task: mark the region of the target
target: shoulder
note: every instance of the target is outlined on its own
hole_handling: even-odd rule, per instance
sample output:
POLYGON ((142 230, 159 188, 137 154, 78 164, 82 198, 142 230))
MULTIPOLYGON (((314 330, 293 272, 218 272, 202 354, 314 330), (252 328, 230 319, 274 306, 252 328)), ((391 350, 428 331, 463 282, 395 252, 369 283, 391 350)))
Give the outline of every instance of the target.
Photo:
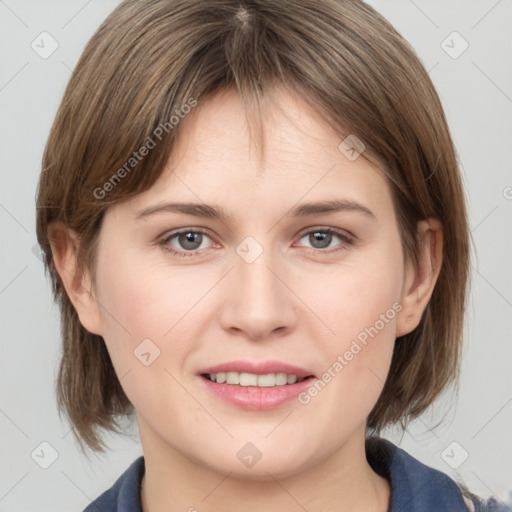
POLYGON ((492 508, 497 502, 491 499, 484 502, 470 493, 466 493, 462 487, 446 474, 422 463, 389 441, 378 437, 369 437, 366 442, 366 451, 368 462, 376 472, 388 479, 391 487, 391 500, 389 512, 404 510, 412 512, 422 512, 450 510, 450 512, 512 512, 511 508, 492 508))
POLYGON ((142 512, 140 497, 140 485, 145 470, 144 457, 141 456, 135 460, 115 482, 112 487, 105 491, 85 508, 83 512, 142 512))

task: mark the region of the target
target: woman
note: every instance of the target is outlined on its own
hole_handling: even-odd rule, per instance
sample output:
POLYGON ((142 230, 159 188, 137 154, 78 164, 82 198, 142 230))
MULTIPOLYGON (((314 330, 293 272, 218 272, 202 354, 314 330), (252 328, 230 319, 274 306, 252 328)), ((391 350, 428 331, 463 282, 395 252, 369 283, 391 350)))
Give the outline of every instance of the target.
POLYGON ((468 222, 459 172, 449 131, 436 91, 414 51, 378 13, 361 1, 191 0, 127 0, 113 11, 89 42, 68 85, 46 147, 38 195, 38 236, 62 315, 63 351, 58 382, 58 404, 67 414, 83 447, 103 450, 100 429, 120 430, 119 419, 126 415, 137 419, 143 452, 114 485, 85 510, 152 512, 175 510, 261 510, 442 511, 491 510, 495 501, 485 504, 441 472, 425 466, 377 434, 388 424, 405 423, 421 414, 458 375, 469 260, 468 222))

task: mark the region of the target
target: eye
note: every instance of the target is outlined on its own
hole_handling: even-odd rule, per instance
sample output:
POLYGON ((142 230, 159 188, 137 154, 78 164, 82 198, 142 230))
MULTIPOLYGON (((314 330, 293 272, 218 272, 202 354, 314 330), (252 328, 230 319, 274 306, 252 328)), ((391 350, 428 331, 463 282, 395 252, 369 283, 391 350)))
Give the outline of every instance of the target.
POLYGON ((312 249, 322 252, 332 252, 346 248, 347 245, 354 245, 354 239, 347 234, 339 230, 332 228, 316 228, 316 229, 308 231, 302 234, 301 239, 307 238, 308 242, 312 245, 312 249), (326 251, 324 249, 328 248, 335 238, 339 238, 342 242, 337 249, 326 251))
MULTIPOLYGON (((178 257, 191 257, 197 255, 203 249, 209 248, 205 244, 206 238, 211 240, 206 231, 200 228, 187 228, 163 236, 160 240, 159 244, 163 250, 167 251, 178 257)), ((311 245, 310 248, 317 252, 329 253, 344 249, 349 245, 354 245, 354 239, 344 232, 333 228, 317 228, 302 233, 300 240, 306 238, 311 245), (326 250, 337 237, 342 243, 336 244, 340 246, 331 250, 326 250)))
POLYGON ((198 228, 188 228, 167 235, 161 239, 160 244, 163 249, 172 253, 177 256, 181 257, 194 256, 200 249, 204 249, 203 243, 206 238, 211 238, 207 235, 206 231, 198 228), (175 239, 177 246, 172 243, 175 239))

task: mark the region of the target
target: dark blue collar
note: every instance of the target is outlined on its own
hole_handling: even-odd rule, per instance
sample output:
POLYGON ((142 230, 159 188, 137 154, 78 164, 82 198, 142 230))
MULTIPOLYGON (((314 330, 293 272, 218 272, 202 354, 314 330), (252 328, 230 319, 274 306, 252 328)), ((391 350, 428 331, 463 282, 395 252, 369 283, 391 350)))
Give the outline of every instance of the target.
MULTIPOLYGON (((366 450, 368 462, 376 472, 390 481, 391 485, 391 502, 389 512, 467 512, 459 487, 452 479, 443 473, 423 464, 389 441, 379 438, 369 438, 366 443, 366 450)), ((145 470, 144 457, 140 455, 118 479, 111 488, 106 491, 87 507, 83 512, 142 512, 140 501, 140 483, 145 470)))
POLYGON ((423 464, 389 441, 381 438, 369 438, 366 442, 366 451, 368 462, 377 473, 387 478, 391 485, 391 500, 389 512, 469 512, 462 497, 462 493, 457 484, 448 476, 440 471, 423 464))

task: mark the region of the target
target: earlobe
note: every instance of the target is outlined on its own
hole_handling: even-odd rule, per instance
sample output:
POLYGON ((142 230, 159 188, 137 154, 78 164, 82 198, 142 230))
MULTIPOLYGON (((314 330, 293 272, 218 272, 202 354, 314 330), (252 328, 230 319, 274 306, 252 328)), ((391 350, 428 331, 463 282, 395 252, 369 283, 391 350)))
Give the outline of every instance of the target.
POLYGON ((102 325, 100 313, 97 301, 93 294, 90 276, 87 270, 80 271, 77 256, 79 245, 79 237, 73 230, 60 223, 49 226, 48 232, 54 264, 68 296, 77 312, 81 323, 85 329, 94 334, 102 335, 102 325))
POLYGON ((443 241, 442 224, 436 219, 429 219, 418 223, 418 242, 420 246, 419 262, 416 269, 411 262, 407 262, 401 303, 402 309, 398 317, 396 329, 396 337, 402 336, 409 333, 417 327, 432 295, 442 265, 443 241))

